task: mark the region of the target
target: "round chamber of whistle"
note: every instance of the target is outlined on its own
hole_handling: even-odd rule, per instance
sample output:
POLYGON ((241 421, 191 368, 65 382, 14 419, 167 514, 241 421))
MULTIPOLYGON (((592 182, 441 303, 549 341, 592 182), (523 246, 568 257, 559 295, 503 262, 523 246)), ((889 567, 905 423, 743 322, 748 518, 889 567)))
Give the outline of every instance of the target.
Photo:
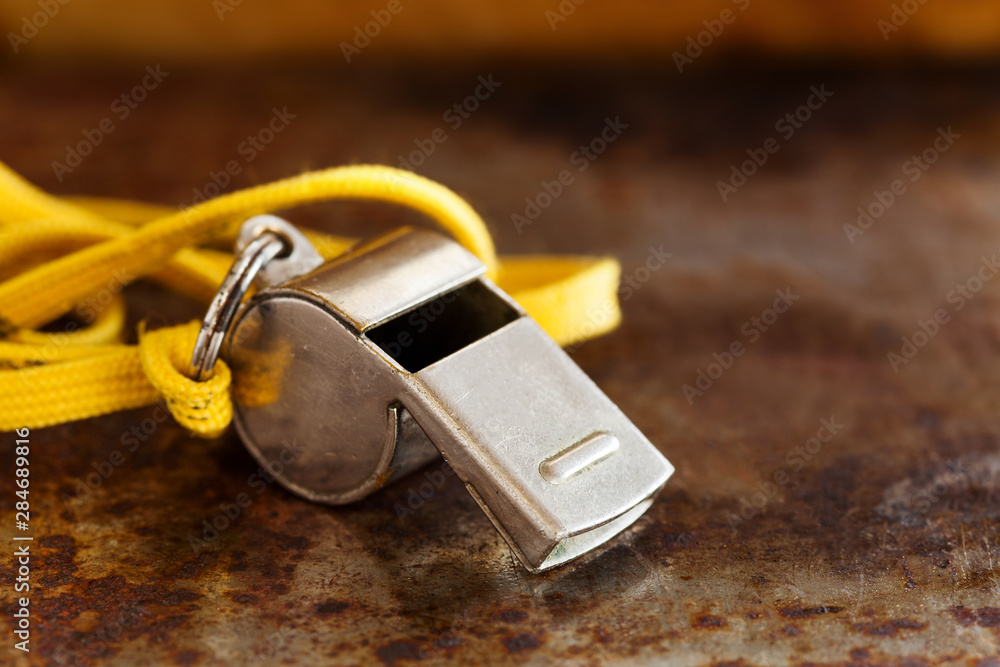
POLYGON ((358 500, 395 479, 413 471, 439 455, 407 410, 397 404, 383 362, 357 340, 357 336, 319 299, 307 292, 290 288, 263 291, 249 302, 229 332, 225 355, 233 373, 234 422, 243 441, 263 470, 289 490, 311 501, 340 505, 358 500))

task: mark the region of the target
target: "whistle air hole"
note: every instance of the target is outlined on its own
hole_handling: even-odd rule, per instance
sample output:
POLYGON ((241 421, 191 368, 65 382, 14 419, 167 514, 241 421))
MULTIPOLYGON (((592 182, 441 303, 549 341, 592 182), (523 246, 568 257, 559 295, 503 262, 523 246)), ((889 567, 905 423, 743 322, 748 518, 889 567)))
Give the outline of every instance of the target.
POLYGON ((496 331, 519 318, 519 313, 481 282, 477 280, 403 313, 366 332, 367 337, 408 372, 415 373, 496 331))

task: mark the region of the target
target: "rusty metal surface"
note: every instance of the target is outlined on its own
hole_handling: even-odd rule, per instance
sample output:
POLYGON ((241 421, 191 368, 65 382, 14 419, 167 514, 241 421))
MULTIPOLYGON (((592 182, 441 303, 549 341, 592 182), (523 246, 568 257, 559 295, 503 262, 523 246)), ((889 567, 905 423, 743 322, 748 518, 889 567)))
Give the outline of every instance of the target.
MULTIPOLYGON (((997 535, 1000 327, 997 282, 988 282, 958 309, 949 292, 969 280, 1000 246, 1000 100, 995 70, 953 70, 927 74, 768 70, 679 77, 674 70, 551 70, 499 65, 445 74, 364 70, 175 71, 60 183, 51 169, 142 72, 6 71, 0 82, 0 156, 30 180, 56 192, 129 197, 183 205, 232 159, 242 167, 229 189, 315 167, 357 161, 396 162, 440 126, 448 136, 416 170, 461 191, 488 218, 502 252, 609 252, 620 256, 629 281, 622 329, 573 351, 577 361, 676 465, 678 471, 647 515, 602 553, 544 576, 526 573, 456 479, 434 464, 353 507, 312 506, 269 484, 233 435, 209 442, 189 438, 155 407, 33 432, 32 484, 38 557, 33 564, 36 664, 470 664, 995 665, 1000 651, 1000 554, 997 535), (776 132, 774 124, 823 83, 834 95, 724 203, 715 184, 776 132), (572 153, 618 115, 628 128, 519 234, 509 219, 571 163, 572 153), (843 229, 948 125, 961 136, 852 244, 843 229), (503 84, 455 129, 441 116, 491 72, 503 84), (296 118, 250 161, 239 151, 241 142, 284 106, 296 118), (940 309, 950 317, 896 373, 886 358, 940 309), (719 377, 689 403, 681 387, 695 384, 700 370, 719 377), (787 288, 796 299, 775 319, 767 311, 787 288), (224 518, 243 493, 250 500, 235 519, 224 518), (730 362, 725 354, 736 341, 746 350, 730 362)), ((418 220, 388 207, 339 204, 293 213, 293 220, 358 234, 418 220)), ((127 291, 133 318, 164 322, 200 316, 201 307, 142 284, 127 291)), ((11 507, 3 505, 0 536, 10 538, 11 507)), ((2 569, 6 620, 11 579, 7 560, 2 569)), ((13 469, 10 442, 1 447, 2 471, 13 469)), ((3 660, 18 659, 7 642, 3 660)))

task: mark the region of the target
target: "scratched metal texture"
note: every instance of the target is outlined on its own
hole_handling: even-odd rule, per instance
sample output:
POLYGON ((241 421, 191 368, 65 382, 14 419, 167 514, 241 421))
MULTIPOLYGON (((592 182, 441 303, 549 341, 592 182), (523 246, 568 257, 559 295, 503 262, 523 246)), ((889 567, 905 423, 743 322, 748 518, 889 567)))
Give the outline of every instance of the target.
MULTIPOLYGON (((182 206, 232 159, 242 168, 227 190, 331 164, 397 161, 440 126, 448 136, 416 170, 458 190, 486 217, 502 252, 614 253, 632 280, 620 330, 572 351, 577 361, 678 468, 651 511, 601 553, 542 576, 526 573, 463 487, 436 464, 350 507, 322 508, 252 479, 258 469, 233 434, 209 442, 191 438, 151 407, 33 432, 33 664, 465 664, 996 665, 1000 647, 999 509, 1000 281, 987 282, 959 311, 947 296, 1000 247, 1000 95, 996 68, 951 66, 924 70, 810 69, 783 62, 716 72, 699 62, 681 76, 673 67, 540 67, 501 63, 433 70, 400 63, 399 67, 259 65, 243 69, 183 70, 163 62, 168 78, 124 120, 112 115, 110 103, 142 79, 142 67, 5 69, 0 80, 0 157, 34 183, 60 193, 127 197, 182 206), (509 219, 570 164, 572 152, 618 115, 629 128, 520 234, 509 219), (852 244, 843 228, 949 125, 962 136, 852 244), (60 183, 50 164, 108 115, 115 130, 60 183), (724 203, 715 184, 772 136, 781 148, 724 203), (833 95, 792 137, 781 136, 774 125, 823 83, 833 95), (286 105, 294 121, 249 163, 238 145, 286 105), (887 358, 940 308, 950 319, 895 373, 887 358), (475 90, 477 76, 492 73, 502 85, 455 129, 442 115, 475 90), (704 371, 736 341, 746 349, 693 403, 681 391, 704 371), (252 501, 196 554, 189 541, 243 493, 252 501), (788 288, 798 299, 754 340, 752 323, 788 288), (125 459, 89 494, 78 493, 80 484, 117 450, 125 459), (824 420, 838 424, 834 438, 810 443, 824 420), (144 439, 130 452, 127 434, 136 427, 144 439), (659 266, 651 249, 673 254, 659 266)), ((346 203, 296 210, 294 221, 359 235, 421 220, 389 206, 346 203)), ((127 291, 131 319, 163 324, 201 316, 202 307, 143 282, 127 291)), ((11 498, 3 497, 0 534, 7 544, 12 531, 11 498)), ((11 567, 3 558, 4 619, 9 623, 11 567)), ((11 434, 3 434, 2 471, 13 470, 11 434)), ((2 655, 12 665, 19 658, 5 639, 2 655)))

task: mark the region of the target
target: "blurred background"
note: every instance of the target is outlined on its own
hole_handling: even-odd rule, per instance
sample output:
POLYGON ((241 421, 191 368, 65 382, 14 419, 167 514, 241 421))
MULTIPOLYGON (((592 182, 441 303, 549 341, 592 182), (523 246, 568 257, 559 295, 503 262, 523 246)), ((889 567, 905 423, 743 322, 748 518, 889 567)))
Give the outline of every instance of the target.
MULTIPOLYGON (((439 0, 184 0, 135 3, 117 0, 8 0, 0 6, 0 159, 43 189, 61 194, 134 198, 175 207, 312 169, 351 163, 390 163, 435 179, 464 195, 486 220, 502 253, 611 254, 623 262, 623 327, 573 351, 574 358, 678 468, 649 513, 601 557, 539 578, 525 575, 460 484, 451 480, 403 525, 391 509, 412 491, 407 479, 348 509, 316 507, 273 488, 207 553, 192 555, 186 537, 242 489, 255 467, 234 435, 207 446, 169 423, 91 498, 64 509, 56 498, 117 446, 118 434, 149 415, 141 411, 45 430, 40 476, 53 496, 41 556, 52 572, 41 653, 56 665, 56 646, 84 655, 102 616, 129 599, 144 600, 144 611, 100 658, 209 664, 268 653, 276 661, 412 662, 703 664, 996 664, 1000 621, 997 520, 1000 311, 995 254, 1000 248, 1000 7, 992 0, 706 0, 684 3, 581 0, 466 2, 439 0), (841 425, 832 439, 809 442, 832 423, 841 425), (723 362, 735 342, 746 352, 723 362), (784 293, 790 307, 769 314, 784 293), (572 181, 551 195, 562 172, 572 181)), ((339 202, 288 212, 293 221, 357 237, 421 219, 393 207, 339 202)), ((204 307, 143 283, 127 290, 132 318, 167 323, 201 316, 204 307)))
MULTIPOLYGON (((478 57, 573 58, 665 58, 728 8, 741 18, 728 24, 726 37, 717 45, 713 60, 738 52, 765 53, 789 57, 813 56, 875 58, 921 55, 936 58, 995 56, 1000 40, 1000 22, 995 3, 984 0, 870 2, 851 0, 834 4, 792 0, 699 1, 667 5, 643 0, 625 0, 613 3, 576 0, 481 2, 399 0, 391 14, 396 26, 380 35, 369 59, 400 61, 419 57, 452 62, 478 57)), ((26 16, 39 30, 39 36, 25 52, 27 57, 80 59, 98 56, 120 60, 160 58, 201 63, 255 57, 265 59, 287 56, 328 57, 339 53, 341 41, 351 41, 355 27, 363 26, 391 3, 345 0, 335 3, 305 0, 282 3, 238 0, 183 0, 137 4, 110 0, 76 4, 74 0, 9 0, 0 11, 5 32, 18 30, 26 16), (52 18, 33 20, 39 10, 52 18)))

